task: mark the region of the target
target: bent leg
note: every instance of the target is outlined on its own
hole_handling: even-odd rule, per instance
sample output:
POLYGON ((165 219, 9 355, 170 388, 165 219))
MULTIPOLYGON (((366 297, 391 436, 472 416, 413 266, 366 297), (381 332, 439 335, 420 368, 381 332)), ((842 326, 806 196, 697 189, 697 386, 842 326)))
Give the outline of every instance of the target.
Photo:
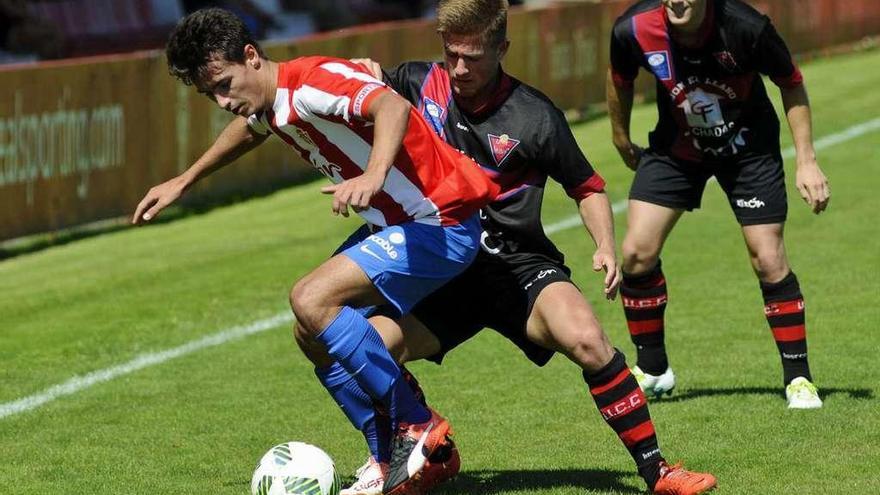
POLYGON ((529 338, 535 342, 563 353, 583 369, 582 375, 603 418, 620 439, 632 457, 649 487, 653 487, 659 477, 659 467, 663 461, 645 397, 626 364, 624 355, 611 346, 592 309, 575 286, 567 282, 555 282, 545 287, 538 296, 528 320, 527 331, 529 338))
POLYGON ((750 256, 752 266, 759 280, 765 306, 764 311, 782 360, 784 385, 789 385, 796 377, 803 377, 812 382, 808 361, 805 320, 805 306, 797 278, 790 269, 785 251, 783 236, 784 223, 742 226, 743 234, 750 256))
POLYGON ((623 281, 621 285, 621 299, 631 339, 637 350, 637 365, 642 372, 657 376, 662 375, 669 367, 664 341, 665 333, 664 314, 668 298, 665 277, 662 271, 659 255, 670 232, 684 211, 636 200, 631 200, 628 216, 628 228, 623 244, 623 281))

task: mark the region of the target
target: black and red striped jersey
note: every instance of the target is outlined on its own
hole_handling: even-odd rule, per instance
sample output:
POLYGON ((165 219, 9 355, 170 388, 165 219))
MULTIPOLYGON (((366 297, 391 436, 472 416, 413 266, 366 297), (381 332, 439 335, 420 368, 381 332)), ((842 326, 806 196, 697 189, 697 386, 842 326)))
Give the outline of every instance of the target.
POLYGON ((717 158, 727 158, 747 152, 779 153, 779 123, 760 75, 767 75, 779 87, 794 87, 803 83, 802 77, 785 44, 767 17, 740 0, 707 0, 706 17, 698 35, 699 41, 697 47, 687 47, 677 41, 668 24, 666 11, 659 0, 642 0, 631 7, 615 22, 611 42, 611 63, 614 85, 630 88, 640 66, 654 75, 656 82, 659 120, 649 139, 651 148, 661 152, 668 152, 677 158, 694 161, 717 158))
POLYGON ((541 92, 502 72, 494 98, 475 113, 467 113, 457 106, 452 95, 448 73, 442 63, 408 62, 385 74, 386 82, 414 105, 439 135, 449 143, 475 160, 501 185, 502 192, 498 199, 481 210, 483 233, 482 246, 484 251, 513 261, 538 255, 559 263, 564 261, 563 256, 546 236, 541 223, 541 211, 544 189, 548 176, 560 183, 570 197, 577 201, 604 189, 604 181, 594 170, 579 148, 562 112, 541 92))

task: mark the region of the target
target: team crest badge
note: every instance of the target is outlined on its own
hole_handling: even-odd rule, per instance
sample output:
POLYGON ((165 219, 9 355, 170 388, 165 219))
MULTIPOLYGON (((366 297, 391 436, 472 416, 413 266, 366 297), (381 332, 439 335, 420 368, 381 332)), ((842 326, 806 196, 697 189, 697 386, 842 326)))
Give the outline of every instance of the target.
POLYGON ((726 51, 717 52, 713 54, 715 58, 722 67, 726 70, 732 72, 738 70, 738 65, 733 56, 730 52, 725 50, 726 51))
POLYGON ((437 134, 443 136, 443 118, 445 113, 445 109, 432 99, 427 97, 423 97, 423 116, 432 126, 437 134))
POLYGON ((512 151, 520 142, 520 140, 510 138, 506 133, 499 136, 491 134, 488 134, 489 141, 494 159, 495 159, 496 165, 500 166, 503 161, 509 156, 512 151))

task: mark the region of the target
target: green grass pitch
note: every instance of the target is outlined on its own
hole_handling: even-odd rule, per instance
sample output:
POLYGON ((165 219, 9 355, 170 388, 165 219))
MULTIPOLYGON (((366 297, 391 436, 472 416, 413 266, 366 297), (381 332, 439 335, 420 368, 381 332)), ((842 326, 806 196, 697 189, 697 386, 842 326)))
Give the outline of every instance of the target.
MULTIPOLYGON (((662 256, 670 290, 666 337, 680 384, 673 398, 650 405, 666 458, 717 474, 722 494, 880 494, 880 405, 877 398, 880 250, 878 167, 879 130, 819 150, 819 161, 830 180, 833 196, 828 212, 816 218, 794 190, 794 160, 788 159, 790 212, 786 235, 788 252, 806 297, 811 366, 826 403, 821 411, 786 411, 778 355, 762 313, 761 297, 736 223, 716 183, 708 185, 702 210, 683 217, 662 256)), ((0 262, 0 408, 83 374, 123 365, 142 354, 169 350, 226 329, 284 313, 291 283, 322 261, 358 222, 331 217, 329 200, 318 193, 321 181, 164 224, 114 232, 0 262)), ((314 443, 332 455, 344 477, 361 464, 366 453, 360 437, 321 388, 283 323, 269 330, 164 361, 0 419, 0 494, 246 494, 254 464, 270 446, 290 439, 314 443)), ((452 419, 464 464, 460 478, 436 491, 441 494, 631 494, 644 490, 628 455, 597 412, 575 366, 559 355, 544 370, 533 367, 511 344, 489 331, 450 354, 442 368, 425 362, 411 365, 433 405, 452 419)), ((803 67, 813 105, 815 137, 831 135, 880 117, 880 50, 810 62, 803 67)), ((580 227, 552 234, 614 343, 633 357, 619 302, 602 301, 600 277, 590 271, 591 242, 580 227)), ((624 200, 631 176, 612 149, 607 118, 574 127, 582 147, 607 181, 612 201, 624 200)), ((548 225, 577 213, 571 201, 554 185, 548 189, 543 218, 548 225)), ((656 119, 652 104, 634 112, 635 135, 644 137, 656 119)), ((625 229, 625 213, 617 216, 618 240, 625 229)), ((787 127, 783 124, 784 147, 791 145, 787 127)))

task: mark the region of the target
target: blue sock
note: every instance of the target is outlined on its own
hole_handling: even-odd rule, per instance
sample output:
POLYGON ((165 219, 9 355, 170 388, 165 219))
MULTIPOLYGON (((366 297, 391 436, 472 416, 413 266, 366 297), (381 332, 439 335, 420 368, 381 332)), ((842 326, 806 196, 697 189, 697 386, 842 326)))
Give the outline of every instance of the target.
POLYGON ((415 423, 421 423, 430 419, 431 413, 416 400, 411 389, 402 377, 399 367, 389 353, 375 328, 357 311, 349 307, 342 307, 340 314, 315 338, 324 344, 329 354, 349 372, 364 391, 386 408, 393 420, 415 423))
POLYGON ((353 377, 338 363, 334 363, 326 368, 316 368, 315 372, 320 381, 330 394, 354 427, 361 431, 365 438, 372 456, 379 462, 388 462, 390 458, 390 450, 389 446, 390 432, 387 428, 379 428, 372 398, 365 392, 361 388, 353 377))

